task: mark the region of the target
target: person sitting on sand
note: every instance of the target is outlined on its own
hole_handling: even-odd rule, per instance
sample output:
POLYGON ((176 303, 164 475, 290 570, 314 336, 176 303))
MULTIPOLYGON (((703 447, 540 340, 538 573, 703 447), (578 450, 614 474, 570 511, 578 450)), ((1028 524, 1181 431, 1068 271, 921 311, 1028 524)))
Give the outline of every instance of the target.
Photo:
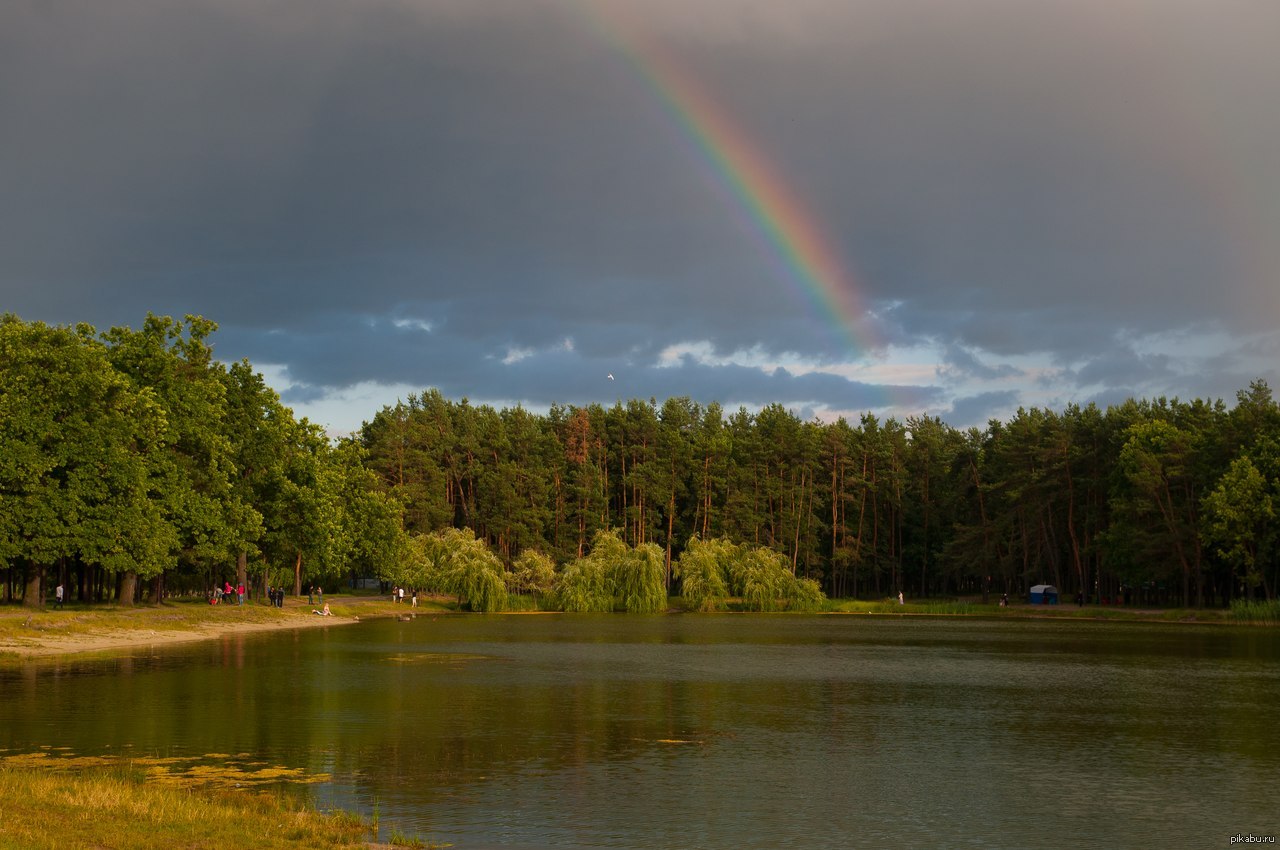
POLYGON ((325 616, 332 616, 329 605, 327 603, 323 606, 323 610, 317 610, 313 609, 313 613, 318 615, 325 616))

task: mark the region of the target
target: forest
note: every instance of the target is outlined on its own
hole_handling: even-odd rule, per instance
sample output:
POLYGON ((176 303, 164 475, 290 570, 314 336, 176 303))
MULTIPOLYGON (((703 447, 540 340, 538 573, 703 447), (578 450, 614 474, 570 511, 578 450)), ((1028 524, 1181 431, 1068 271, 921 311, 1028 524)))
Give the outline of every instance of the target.
POLYGON ((683 398, 553 407, 546 414, 453 401, 430 389, 373 413, 356 436, 336 441, 286 407, 246 360, 225 366, 212 357, 210 320, 148 317, 141 330, 52 327, 7 316, 0 320, 0 553, 7 598, 40 596, 47 574, 68 582, 78 599, 131 599, 202 588, 221 578, 294 587, 364 576, 448 590, 490 611, 504 592, 539 592, 566 611, 610 606, 649 611, 656 586, 705 601, 756 592, 761 608, 778 598, 802 608, 821 596, 870 598, 1016 595, 1040 581, 1093 602, 1203 607, 1276 594, 1278 566, 1276 506, 1280 498, 1280 408, 1262 379, 1239 391, 1231 408, 1219 400, 1130 400, 1118 405, 1019 410, 1009 421, 961 431, 932 416, 805 422, 779 404, 733 411, 683 398))

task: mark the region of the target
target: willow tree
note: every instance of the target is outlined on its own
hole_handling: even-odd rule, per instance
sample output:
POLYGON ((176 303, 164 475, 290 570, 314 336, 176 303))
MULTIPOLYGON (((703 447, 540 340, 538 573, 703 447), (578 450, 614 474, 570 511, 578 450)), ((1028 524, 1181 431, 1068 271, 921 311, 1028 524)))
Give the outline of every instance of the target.
POLYGON ((805 610, 816 610, 825 599, 817 582, 808 578, 799 578, 791 573, 789 559, 783 554, 769 548, 741 546, 729 561, 728 572, 731 592, 742 599, 743 606, 752 611, 805 610))
POLYGON ((667 597, 666 562, 663 550, 654 543, 642 543, 625 553, 606 567, 611 578, 615 600, 622 609, 630 613, 656 613, 665 609, 667 597))
POLYGON ((401 582, 454 595, 474 611, 493 612, 505 610, 507 600, 502 563, 483 541, 477 539, 472 529, 445 529, 436 533, 411 537, 408 544, 409 557, 402 567, 386 576, 401 582))
POLYGON ((615 608, 617 581, 626 569, 630 556, 629 548, 620 538, 617 531, 602 531, 596 533, 592 541, 590 553, 567 564, 558 577, 552 596, 555 606, 567 612, 609 612, 615 608))
POLYGON ((679 579, 682 598, 695 609, 701 611, 711 611, 723 609, 727 604, 729 593, 727 578, 728 563, 736 556, 736 547, 726 539, 703 540, 695 536, 689 540, 675 565, 675 575, 679 579))
POLYGON ((532 594, 536 597, 544 597, 552 591, 556 578, 555 564, 550 557, 536 550, 526 549, 514 561, 511 569, 504 577, 509 592, 519 594, 532 594))

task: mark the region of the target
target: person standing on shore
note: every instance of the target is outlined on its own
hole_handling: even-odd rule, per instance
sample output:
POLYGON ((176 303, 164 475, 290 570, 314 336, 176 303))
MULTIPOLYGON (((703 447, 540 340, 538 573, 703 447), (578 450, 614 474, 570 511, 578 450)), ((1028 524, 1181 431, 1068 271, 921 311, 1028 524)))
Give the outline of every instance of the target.
POLYGON ((60 583, 56 586, 55 593, 55 610, 61 609, 63 605, 65 589, 62 583, 60 583))
POLYGON ((246 594, 246 589, 243 583, 238 584, 236 589, 238 602, 237 605, 243 606, 246 594))

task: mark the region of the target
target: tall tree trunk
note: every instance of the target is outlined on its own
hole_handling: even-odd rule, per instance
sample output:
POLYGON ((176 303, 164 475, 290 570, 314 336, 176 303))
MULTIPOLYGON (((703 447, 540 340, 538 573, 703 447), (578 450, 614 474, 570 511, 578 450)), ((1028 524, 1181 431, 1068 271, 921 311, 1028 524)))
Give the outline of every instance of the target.
POLYGON ((247 573, 247 552, 241 551, 237 556, 237 589, 242 586, 248 588, 247 573))
POLYGON ((123 607, 131 607, 134 605, 138 578, 136 571, 126 571, 121 574, 121 580, 117 602, 117 604, 123 607))
POLYGON ((861 483, 861 494, 857 530, 853 555, 850 566, 853 572, 851 584, 851 596, 857 598, 858 572, 861 563, 864 528, 868 490, 868 481, 867 477, 868 465, 868 454, 864 449, 861 483))
POLYGON ((27 579, 23 597, 23 607, 37 608, 42 605, 43 580, 45 569, 43 565, 27 564, 27 579))
POLYGON ((1069 456, 1066 448, 1064 448, 1064 467, 1066 474, 1068 501, 1067 524, 1072 551, 1073 563, 1076 573, 1079 592, 1083 598, 1088 599, 1089 592, 1075 526, 1074 495, 1073 480, 1071 474, 1069 456))
POLYGON ((672 574, 672 540, 674 532, 674 519, 676 503, 675 495, 675 482, 676 470, 673 456, 671 467, 671 490, 668 508, 668 525, 666 539, 665 567, 666 571, 666 586, 669 594, 671 588, 672 574))
POLYGON ((296 597, 301 595, 301 575, 302 553, 299 551, 296 556, 295 565, 295 580, 293 594, 296 597))

